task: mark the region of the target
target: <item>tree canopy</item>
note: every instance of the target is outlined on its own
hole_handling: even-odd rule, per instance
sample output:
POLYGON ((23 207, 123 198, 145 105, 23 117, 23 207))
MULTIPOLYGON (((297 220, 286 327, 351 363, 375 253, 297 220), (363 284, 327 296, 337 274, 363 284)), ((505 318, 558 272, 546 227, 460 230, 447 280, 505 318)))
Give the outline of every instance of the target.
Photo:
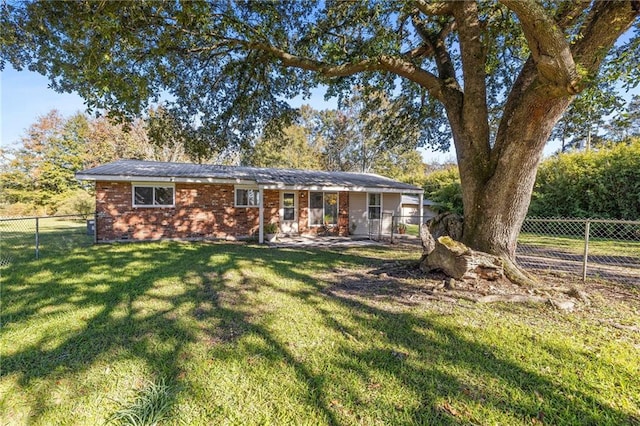
MULTIPOLYGON (((272 119, 288 117, 292 112, 285 100, 321 84, 329 85, 329 95, 347 95, 355 85, 364 91, 384 89, 401 108, 404 116, 418 129, 421 143, 447 147, 451 136, 445 108, 463 100, 484 112, 482 119, 497 126, 511 88, 518 76, 535 77, 551 96, 570 96, 579 92, 596 75, 603 57, 616 39, 633 23, 638 11, 637 2, 532 1, 440 2, 414 1, 322 2, 298 0, 269 2, 154 1, 150 2, 3 2, 0 68, 8 61, 18 69, 27 68, 49 76, 54 90, 78 92, 91 107, 134 118, 152 103, 163 99, 182 123, 190 123, 201 132, 202 141, 215 148, 250 140, 261 126, 272 119)), ((636 36, 612 53, 606 76, 621 78, 631 85, 640 80, 636 65, 640 50, 636 36)))
MULTIPOLYGON (((163 139, 157 139, 161 127, 167 132, 171 130, 150 119, 146 121, 138 119, 126 127, 103 117, 92 119, 80 113, 65 118, 55 109, 47 114, 38 118, 26 131, 18 148, 3 150, 0 162, 0 206, 11 205, 5 212, 9 215, 21 215, 39 213, 75 213, 73 198, 83 204, 90 198, 85 187, 75 177, 75 172, 117 159, 128 158, 163 161, 193 161, 185 152, 184 141, 173 139, 170 146, 163 139)), ((156 110, 149 113, 153 117, 163 112, 156 110)))
MULTIPOLYGON (((311 1, 297 0, 266 2, 245 1, 51 2, 4 3, 2 14, 2 65, 6 60, 19 69, 26 67, 49 76, 53 87, 62 91, 77 91, 91 106, 132 116, 145 109, 149 103, 165 99, 167 108, 182 124, 198 130, 200 143, 216 149, 222 146, 247 143, 265 123, 290 122, 292 113, 285 100, 321 84, 328 85, 328 94, 345 97, 355 86, 365 94, 383 91, 394 104, 403 122, 386 127, 387 132, 416 130, 419 142, 443 147, 453 139, 460 171, 465 219, 463 239, 471 247, 513 259, 518 233, 527 211, 539 161, 553 127, 576 96, 595 81, 604 61, 608 76, 634 84, 640 81, 639 1, 534 0, 440 1, 311 1), (633 26, 634 35, 617 47, 614 43, 633 26)), ((374 110, 380 105, 375 96, 366 96, 368 109, 374 110)))

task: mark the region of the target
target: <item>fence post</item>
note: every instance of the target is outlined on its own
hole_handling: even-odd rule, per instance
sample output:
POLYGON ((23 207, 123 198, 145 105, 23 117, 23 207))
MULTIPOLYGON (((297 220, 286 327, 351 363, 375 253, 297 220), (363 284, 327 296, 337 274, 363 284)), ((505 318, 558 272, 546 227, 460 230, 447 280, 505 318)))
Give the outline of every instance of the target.
POLYGON ((39 260, 39 217, 36 217, 35 220, 35 258, 39 260))
POLYGON ((392 245, 394 241, 394 237, 395 219, 395 215, 392 214, 391 219, 391 233, 390 242, 392 245))
POLYGON ((584 248, 583 263, 582 276, 583 282, 586 282, 587 269, 588 255, 589 244, 590 224, 590 220, 587 220, 585 226, 585 243, 584 248))

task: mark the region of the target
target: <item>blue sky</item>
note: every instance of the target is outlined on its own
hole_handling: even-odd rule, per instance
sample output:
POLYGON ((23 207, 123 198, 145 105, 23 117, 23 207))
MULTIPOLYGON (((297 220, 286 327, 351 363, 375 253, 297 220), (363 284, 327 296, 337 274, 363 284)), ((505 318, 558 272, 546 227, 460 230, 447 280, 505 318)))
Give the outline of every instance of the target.
POLYGON ((65 117, 85 109, 83 101, 80 97, 74 94, 60 94, 49 88, 47 79, 39 74, 28 71, 17 71, 9 65, 1 72, 0 98, 1 104, 0 109, 1 145, 5 147, 18 142, 29 126, 35 122, 37 117, 45 115, 53 109, 58 109, 65 117))

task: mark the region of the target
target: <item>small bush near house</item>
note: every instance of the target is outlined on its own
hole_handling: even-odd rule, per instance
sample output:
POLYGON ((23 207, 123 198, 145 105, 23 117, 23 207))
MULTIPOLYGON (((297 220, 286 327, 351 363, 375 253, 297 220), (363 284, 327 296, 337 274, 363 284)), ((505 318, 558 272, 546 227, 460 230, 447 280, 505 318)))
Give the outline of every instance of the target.
POLYGON ((55 207, 56 215, 61 215, 80 214, 87 217, 95 212, 95 199, 93 195, 83 189, 79 189, 70 193, 63 194, 63 197, 56 203, 55 207))

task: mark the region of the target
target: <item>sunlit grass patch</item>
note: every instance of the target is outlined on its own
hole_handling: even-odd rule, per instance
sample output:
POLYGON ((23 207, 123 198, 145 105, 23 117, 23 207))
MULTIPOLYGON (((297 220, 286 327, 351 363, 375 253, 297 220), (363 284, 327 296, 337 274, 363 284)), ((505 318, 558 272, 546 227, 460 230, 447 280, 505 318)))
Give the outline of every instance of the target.
MULTIPOLYGON (((521 233, 518 239, 518 243, 540 247, 546 247, 552 249, 561 250, 565 252, 580 255, 584 254, 585 243, 584 236, 561 236, 527 233, 521 233)), ((603 256, 627 256, 640 258, 640 241, 591 238, 589 240, 589 254, 603 256)))
MULTIPOLYGON (((375 292, 359 295, 331 291, 346 278, 363 288, 381 278, 371 270, 418 261, 420 253, 396 246, 337 249, 276 250, 256 245, 197 243, 156 243, 98 246, 62 257, 24 263, 19 270, 3 270, 0 342, 0 424, 97 424, 141 419, 148 413, 159 413, 163 424, 434 424, 622 424, 635 422, 640 407, 639 334, 609 327, 602 318, 627 326, 640 322, 640 310, 634 301, 594 296, 590 307, 566 315, 546 306, 476 305, 469 302, 421 304, 378 296, 375 292)), ((387 286, 420 286, 419 279, 407 284, 389 277, 387 286)))

